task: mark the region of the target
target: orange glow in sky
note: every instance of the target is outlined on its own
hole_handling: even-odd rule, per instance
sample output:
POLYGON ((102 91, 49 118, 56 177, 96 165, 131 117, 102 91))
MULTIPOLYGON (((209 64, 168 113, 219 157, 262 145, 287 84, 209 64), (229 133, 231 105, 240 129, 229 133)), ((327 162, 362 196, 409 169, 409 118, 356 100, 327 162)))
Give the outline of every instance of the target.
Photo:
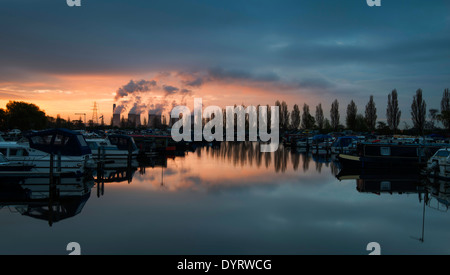
MULTIPOLYGON (((111 122, 113 103, 121 103, 115 101, 116 91, 131 80, 156 80, 163 85, 171 85, 177 87, 182 87, 181 83, 187 79, 182 75, 173 72, 166 75, 159 73, 143 75, 51 75, 42 78, 46 81, 14 82, 8 82, 0 83, 0 108, 4 108, 10 100, 23 101, 37 105, 49 115, 55 117, 59 114, 62 118, 74 120, 81 117, 75 113, 86 113, 87 120, 92 118, 94 102, 96 102, 99 116, 103 115, 107 125, 111 122)), ((167 97, 167 108, 165 113, 168 117, 172 104, 183 105, 193 108, 193 98, 202 98, 204 106, 216 105, 220 107, 232 106, 236 104, 253 105, 274 105, 276 100, 285 100, 291 109, 294 102, 302 106, 305 101, 300 93, 282 94, 281 88, 269 83, 260 82, 256 83, 244 80, 240 81, 210 81, 199 87, 188 87, 192 93, 185 97, 167 97)), ((130 109, 136 95, 142 98, 142 102, 146 104, 163 96, 160 90, 159 93, 145 92, 122 98, 129 101, 128 110, 130 109)), ((314 104, 315 100, 309 97, 309 104, 314 104)), ((121 114, 126 117, 127 111, 121 114)), ((141 116, 142 121, 144 116, 141 116)))

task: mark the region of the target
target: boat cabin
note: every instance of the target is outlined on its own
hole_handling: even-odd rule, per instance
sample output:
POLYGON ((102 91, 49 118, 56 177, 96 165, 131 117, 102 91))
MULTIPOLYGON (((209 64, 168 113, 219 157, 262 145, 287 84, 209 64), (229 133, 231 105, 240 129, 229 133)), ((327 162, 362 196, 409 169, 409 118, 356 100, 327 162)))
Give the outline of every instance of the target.
POLYGON ((30 148, 51 154, 51 153, 56 154, 61 153, 62 156, 80 156, 87 155, 91 154, 91 150, 86 142, 84 137, 79 133, 66 129, 52 129, 43 131, 35 132, 24 136, 29 141, 30 148))
POLYGON ((138 150, 138 147, 137 147, 133 138, 134 137, 132 137, 125 135, 109 135, 108 138, 111 144, 117 146, 118 151, 119 150, 134 151, 138 150))

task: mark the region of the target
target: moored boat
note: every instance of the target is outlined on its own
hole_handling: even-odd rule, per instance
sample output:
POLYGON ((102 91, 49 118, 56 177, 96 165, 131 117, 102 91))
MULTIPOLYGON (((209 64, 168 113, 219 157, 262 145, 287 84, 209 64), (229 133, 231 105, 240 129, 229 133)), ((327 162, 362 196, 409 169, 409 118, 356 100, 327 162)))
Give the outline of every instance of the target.
POLYGON ((362 168, 371 169, 400 169, 421 168, 425 167, 429 158, 441 148, 440 146, 431 144, 417 144, 373 143, 360 143, 356 151, 356 155, 350 155, 342 154, 338 156, 339 161, 342 167, 346 169, 358 169, 362 168))
POLYGON ((100 154, 100 158, 103 158, 107 160, 127 160, 130 155, 134 160, 138 156, 139 150, 136 145, 133 138, 129 136, 123 135, 111 135, 104 139, 98 139, 100 138, 92 139, 85 139, 90 148, 93 154, 93 159, 98 159, 100 154))
POLYGON ((16 163, 11 163, 1 152, 0 155, 0 171, 3 172, 7 171, 8 172, 18 172, 29 171, 35 166, 31 165, 28 165, 16 163))
POLYGON ((445 148, 447 149, 441 149, 437 151, 435 155, 429 159, 428 163, 427 164, 426 173, 431 177, 438 178, 446 180, 450 180, 450 152, 449 148, 445 148))
POLYGON ((75 132, 65 129, 51 129, 43 131, 30 133, 24 136, 27 142, 0 142, 0 151, 8 160, 13 165, 32 166, 31 172, 49 173, 50 167, 59 168, 65 173, 84 174, 86 168, 94 167, 91 152, 83 136, 75 132), (50 162, 53 158, 53 163, 50 162))
POLYGON ((351 136, 347 136, 343 137, 339 137, 331 146, 331 153, 336 154, 351 154, 355 152, 356 150, 357 144, 359 140, 357 137, 351 136))

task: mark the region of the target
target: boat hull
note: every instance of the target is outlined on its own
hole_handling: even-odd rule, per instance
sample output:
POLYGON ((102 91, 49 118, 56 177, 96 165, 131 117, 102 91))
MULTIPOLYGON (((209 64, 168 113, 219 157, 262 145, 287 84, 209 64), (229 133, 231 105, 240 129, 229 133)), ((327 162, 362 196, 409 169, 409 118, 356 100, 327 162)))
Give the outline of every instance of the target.
POLYGON ((337 157, 343 169, 382 169, 395 170, 400 169, 423 168, 426 164, 426 162, 421 162, 416 158, 390 157, 372 157, 344 155, 342 154, 337 157))

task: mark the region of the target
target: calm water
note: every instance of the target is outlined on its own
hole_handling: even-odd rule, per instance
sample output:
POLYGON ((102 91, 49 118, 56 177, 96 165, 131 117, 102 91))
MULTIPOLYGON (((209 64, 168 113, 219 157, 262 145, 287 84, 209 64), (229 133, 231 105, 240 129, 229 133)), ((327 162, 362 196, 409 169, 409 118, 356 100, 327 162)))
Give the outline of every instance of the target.
MULTIPOLYGON (((383 176, 381 180, 356 180, 353 173, 340 182, 336 177, 340 171, 332 160, 323 156, 313 156, 284 149, 271 154, 260 154, 256 144, 247 143, 231 144, 223 143, 221 148, 204 147, 177 157, 152 159, 133 173, 131 180, 115 178, 97 186, 90 182, 69 182, 61 193, 62 197, 70 195, 70 199, 62 199, 60 211, 54 211, 50 227, 45 189, 34 191, 35 200, 24 202, 24 191, 2 178, 0 220, 0 254, 67 254, 66 245, 70 242, 79 242, 83 254, 368 254, 366 247, 369 242, 379 242, 383 254, 448 254, 450 241, 450 216, 444 205, 448 188, 446 184, 430 185, 400 176, 383 176), (424 198, 426 198, 424 232, 423 229, 424 198)), ((376 175, 370 173, 360 177, 372 178, 376 175)), ((32 182, 22 181, 22 186, 32 182)))

